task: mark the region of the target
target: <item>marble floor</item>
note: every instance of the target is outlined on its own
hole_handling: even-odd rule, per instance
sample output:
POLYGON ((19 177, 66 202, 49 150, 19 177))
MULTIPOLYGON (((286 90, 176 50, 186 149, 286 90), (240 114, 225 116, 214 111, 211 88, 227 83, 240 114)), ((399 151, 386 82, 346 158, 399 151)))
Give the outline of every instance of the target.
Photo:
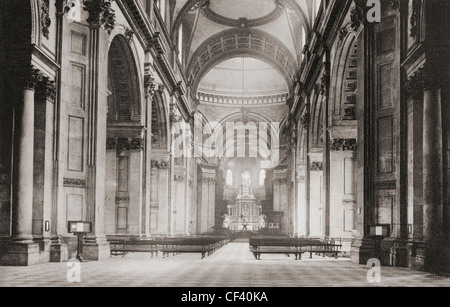
POLYGON ((338 259, 317 257, 295 261, 293 257, 288 257, 284 255, 262 255, 260 262, 255 260, 246 242, 232 242, 210 256, 202 260, 199 254, 181 254, 164 258, 160 256, 153 258, 148 254, 135 253, 124 256, 115 256, 110 259, 98 262, 85 262, 80 265, 80 282, 69 283, 67 276, 72 267, 67 263, 51 263, 41 264, 29 267, 0 267, 0 286, 6 287, 27 286, 50 286, 68 287, 115 286, 132 287, 136 286, 155 287, 297 287, 308 286, 346 287, 397 286, 403 287, 416 286, 421 287, 450 286, 450 278, 414 271, 404 268, 381 267, 381 283, 370 283, 367 279, 368 267, 350 262, 348 259, 338 259))

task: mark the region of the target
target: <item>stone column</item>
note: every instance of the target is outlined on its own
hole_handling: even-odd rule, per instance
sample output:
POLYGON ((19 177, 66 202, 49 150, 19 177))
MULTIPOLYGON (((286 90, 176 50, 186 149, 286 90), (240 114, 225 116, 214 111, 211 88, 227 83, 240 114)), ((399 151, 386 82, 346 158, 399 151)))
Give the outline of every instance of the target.
POLYGON ((208 233, 213 231, 212 226, 214 226, 215 218, 215 170, 207 168, 201 167, 200 166, 201 172, 198 177, 198 200, 197 223, 197 233, 208 233))
MULTIPOLYGON (((151 185, 151 174, 152 166, 151 168, 152 145, 152 108, 153 100, 157 85, 154 78, 151 73, 147 71, 144 77, 145 106, 145 128, 146 126, 145 135, 145 146, 144 150, 145 168, 144 176, 145 194, 142 205, 142 232, 145 237, 150 237, 150 230, 151 192, 152 194, 151 185)), ((147 63, 146 66, 150 66, 147 63)))
POLYGON ((289 220, 287 186, 288 179, 286 178, 287 174, 287 167, 280 167, 276 169, 275 168, 273 177, 274 191, 273 197, 274 205, 274 212, 282 212, 281 223, 280 227, 283 234, 288 234, 289 230, 289 220))
POLYGON ((442 130, 441 97, 441 91, 437 88, 428 88, 424 90, 423 127, 423 195, 424 211, 423 221, 424 225, 423 230, 423 240, 428 243, 428 250, 425 261, 425 268, 430 271, 440 271, 441 253, 440 247, 443 237, 443 175, 442 130))
POLYGON ((15 175, 13 179, 13 197, 12 236, 11 241, 2 255, 1 260, 1 265, 18 265, 23 266, 32 265, 38 262, 39 258, 39 245, 32 242, 33 197, 34 141, 34 122, 35 100, 35 88, 38 82, 42 81, 44 77, 40 71, 32 65, 26 73, 25 80, 26 83, 23 90, 23 100, 18 109, 18 119, 16 123, 16 148, 14 158, 14 170, 15 175))
POLYGON ((37 91, 34 126, 34 173, 33 178, 34 182, 33 193, 33 234, 35 242, 40 242, 41 259, 47 263, 50 259, 50 226, 52 206, 53 166, 54 105, 56 93, 56 87, 55 82, 46 77, 37 91))
POLYGON ((105 29, 110 29, 114 26, 108 22, 112 19, 101 18, 113 13, 98 0, 88 0, 84 2, 85 9, 89 14, 88 22, 90 31, 89 38, 89 55, 90 59, 88 73, 88 90, 89 96, 87 105, 89 118, 88 123, 87 149, 88 151, 87 158, 86 201, 87 209, 86 218, 93 223, 93 231, 85 237, 84 244, 84 256, 90 260, 100 260, 110 257, 110 247, 108 242, 106 241, 104 216, 105 212, 105 184, 106 176, 105 171, 106 161, 107 93, 107 57, 102 55, 108 54, 108 39, 107 34, 102 26, 104 23, 105 29))
POLYGON ((298 236, 307 236, 307 221, 308 217, 307 210, 307 200, 306 177, 306 166, 304 162, 303 162, 298 165, 297 170, 297 200, 298 224, 297 231, 298 236))

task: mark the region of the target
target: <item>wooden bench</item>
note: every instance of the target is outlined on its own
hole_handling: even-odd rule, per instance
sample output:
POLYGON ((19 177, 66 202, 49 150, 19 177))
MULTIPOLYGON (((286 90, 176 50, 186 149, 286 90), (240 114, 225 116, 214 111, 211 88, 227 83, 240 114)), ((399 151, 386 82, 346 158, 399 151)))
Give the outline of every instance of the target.
POLYGON ((229 242, 227 238, 218 237, 220 238, 171 238, 151 240, 129 239, 113 239, 109 240, 111 248, 111 255, 126 255, 127 253, 138 252, 144 252, 151 253, 151 257, 158 256, 158 252, 162 252, 163 258, 170 256, 170 254, 189 253, 200 253, 203 259, 206 255, 210 255, 229 242))
POLYGON ((110 240, 111 255, 125 255, 131 252, 144 252, 151 253, 151 257, 158 256, 158 242, 154 240, 122 239, 117 239, 113 240, 110 240))
POLYGON ((170 239, 164 240, 159 242, 160 250, 163 254, 163 257, 169 256, 171 252, 173 255, 181 253, 200 253, 203 260, 206 255, 210 255, 222 247, 230 241, 228 239, 218 238, 187 238, 185 239, 170 239))
POLYGON ((323 240, 311 239, 280 238, 279 238, 250 238, 250 251, 254 254, 255 259, 260 260, 261 258, 261 254, 286 254, 287 256, 294 255, 296 260, 301 260, 302 254, 305 253, 310 253, 310 257, 311 259, 313 254, 322 254, 322 256, 329 254, 333 255, 336 259, 342 245, 333 240, 327 239, 323 240))

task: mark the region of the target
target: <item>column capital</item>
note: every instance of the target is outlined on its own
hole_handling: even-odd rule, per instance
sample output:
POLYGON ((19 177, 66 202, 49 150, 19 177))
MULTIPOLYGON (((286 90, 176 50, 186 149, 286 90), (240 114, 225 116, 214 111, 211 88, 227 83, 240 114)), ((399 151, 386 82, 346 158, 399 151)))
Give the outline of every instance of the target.
POLYGON ((104 24, 105 29, 110 32, 114 29, 115 23, 115 13, 111 6, 112 0, 85 0, 84 3, 83 9, 89 13, 89 17, 87 21, 90 25, 91 28, 98 28, 104 24))
POLYGON ((24 77, 24 88, 31 90, 35 90, 38 83, 43 81, 45 76, 44 75, 41 71, 32 65, 30 65, 26 70, 24 77))
POLYGON ((40 83, 37 89, 37 95, 39 99, 45 99, 53 103, 55 102, 56 98, 57 89, 56 82, 48 78, 44 78, 43 82, 40 83))

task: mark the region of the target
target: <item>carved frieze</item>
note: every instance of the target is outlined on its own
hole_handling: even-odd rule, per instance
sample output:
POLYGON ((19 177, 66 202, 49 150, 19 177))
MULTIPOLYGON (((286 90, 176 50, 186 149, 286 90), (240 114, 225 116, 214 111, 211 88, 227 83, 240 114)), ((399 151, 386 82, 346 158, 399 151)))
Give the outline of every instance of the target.
POLYGON ((64 177, 63 182, 64 187, 81 188, 86 188, 86 180, 84 179, 79 179, 65 178, 64 177))
POLYGON ((41 23, 43 36, 48 39, 49 39, 49 35, 50 33, 49 29, 51 25, 51 20, 49 12, 49 0, 44 0, 42 1, 41 2, 41 23))

